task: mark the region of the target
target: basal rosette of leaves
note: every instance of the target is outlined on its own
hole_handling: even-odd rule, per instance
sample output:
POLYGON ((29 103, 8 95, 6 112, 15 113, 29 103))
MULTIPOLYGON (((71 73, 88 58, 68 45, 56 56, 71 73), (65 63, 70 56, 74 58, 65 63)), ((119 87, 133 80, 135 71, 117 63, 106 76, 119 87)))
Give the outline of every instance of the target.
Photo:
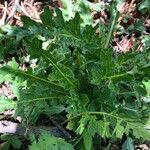
MULTIPOLYGON (((16 59, 9 61, 7 65, 2 65, 0 69, 0 82, 8 81, 12 84, 12 88, 17 98, 16 106, 16 114, 22 117, 28 124, 35 122, 38 118, 40 114, 55 115, 62 112, 66 112, 67 119, 63 124, 67 123, 67 129, 73 130, 78 135, 76 141, 75 146, 79 146, 78 149, 83 149, 90 150, 93 146, 93 140, 92 139, 99 136, 105 138, 122 138, 123 135, 132 136, 139 139, 148 140, 150 139, 150 133, 146 127, 150 114, 149 112, 150 108, 149 103, 142 102, 142 97, 147 95, 147 92, 143 82, 147 82, 150 78, 150 48, 142 52, 132 52, 125 54, 121 54, 113 53, 111 48, 104 49, 105 45, 104 41, 107 40, 106 34, 98 30, 100 28, 88 25, 81 27, 82 20, 77 12, 74 18, 68 21, 64 21, 61 10, 56 10, 56 16, 53 16, 47 6, 41 16, 42 23, 34 21, 27 17, 22 17, 23 27, 18 29, 14 33, 17 39, 22 41, 31 59, 37 59, 36 66, 27 68, 26 71, 21 70, 16 59)), ((0 99, 0 104, 8 106, 4 108, 0 108, 1 111, 11 108, 12 104, 0 99)))

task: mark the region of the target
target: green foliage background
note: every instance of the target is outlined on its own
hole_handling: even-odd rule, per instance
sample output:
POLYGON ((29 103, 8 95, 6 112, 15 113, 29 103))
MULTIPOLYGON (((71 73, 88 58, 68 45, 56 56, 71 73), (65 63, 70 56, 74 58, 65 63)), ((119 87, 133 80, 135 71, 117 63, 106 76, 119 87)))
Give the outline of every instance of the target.
MULTIPOLYGON (((93 139, 98 137, 115 139, 120 138, 124 135, 145 140, 150 140, 150 134, 147 127, 150 115, 150 108, 149 101, 145 102, 143 98, 149 95, 149 90, 150 68, 150 49, 140 52, 136 51, 125 54, 118 54, 113 52, 111 48, 104 48, 107 40, 107 33, 98 26, 94 27, 88 23, 86 24, 79 14, 75 12, 75 16, 65 19, 64 18, 61 10, 56 9, 54 17, 47 6, 41 16, 42 22, 36 22, 27 17, 22 17, 23 27, 18 28, 14 28, 13 34, 9 35, 9 31, 6 37, 1 36, 1 41, 6 40, 10 40, 15 37, 17 42, 15 44, 21 43, 26 50, 25 52, 26 56, 22 56, 18 58, 15 57, 6 64, 2 62, 0 70, 0 83, 7 81, 11 83, 13 91, 18 101, 8 99, 4 97, 0 97, 0 110, 1 114, 5 109, 16 109, 16 116, 21 116, 26 124, 35 124, 41 114, 54 115, 65 112, 67 119, 63 124, 67 123, 67 129, 73 130, 77 137, 73 143, 79 149, 83 149, 90 150, 94 148, 93 139), (20 64, 28 63, 29 67, 23 70, 20 64)), ((61 144, 67 146, 69 150, 73 150, 73 146, 60 139, 43 134, 40 138, 38 142, 33 144, 29 149, 38 149, 40 144, 53 147, 58 150, 61 144), (46 137, 53 143, 48 143, 43 139, 46 137)), ((8 47, 0 47, 3 50, 0 52, 4 54, 8 51, 8 47)))

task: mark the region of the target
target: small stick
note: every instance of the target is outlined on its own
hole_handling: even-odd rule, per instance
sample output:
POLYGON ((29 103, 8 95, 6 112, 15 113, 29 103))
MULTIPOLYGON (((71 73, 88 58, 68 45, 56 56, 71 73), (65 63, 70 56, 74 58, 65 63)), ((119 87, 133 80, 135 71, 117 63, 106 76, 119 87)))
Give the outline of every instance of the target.
POLYGON ((69 138, 67 139, 72 139, 72 136, 61 126, 51 117, 50 116, 51 121, 63 134, 67 137, 69 138))
POLYGON ((42 131, 43 130, 47 131, 48 134, 49 132, 49 134, 57 137, 66 138, 64 139, 69 140, 69 138, 62 133, 57 127, 50 126, 46 127, 48 126, 28 126, 22 125, 18 123, 10 122, 12 121, 2 120, 4 121, 0 121, 0 134, 6 133, 15 135, 20 136, 24 138, 26 138, 31 134, 29 133, 34 133, 37 138, 42 131))

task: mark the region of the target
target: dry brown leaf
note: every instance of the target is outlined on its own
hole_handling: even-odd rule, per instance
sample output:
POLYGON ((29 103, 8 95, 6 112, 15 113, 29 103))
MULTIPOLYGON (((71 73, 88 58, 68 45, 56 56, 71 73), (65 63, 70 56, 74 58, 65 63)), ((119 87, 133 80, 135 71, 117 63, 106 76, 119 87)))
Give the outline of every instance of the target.
POLYGON ((132 49, 133 49, 135 39, 136 38, 132 37, 129 39, 126 37, 124 37, 121 41, 117 41, 116 43, 115 50, 117 52, 121 52, 125 53, 131 50, 132 49))
POLYGON ((123 3, 119 5, 117 9, 118 9, 118 11, 122 14, 127 13, 129 9, 129 4, 127 2, 123 2, 123 3))

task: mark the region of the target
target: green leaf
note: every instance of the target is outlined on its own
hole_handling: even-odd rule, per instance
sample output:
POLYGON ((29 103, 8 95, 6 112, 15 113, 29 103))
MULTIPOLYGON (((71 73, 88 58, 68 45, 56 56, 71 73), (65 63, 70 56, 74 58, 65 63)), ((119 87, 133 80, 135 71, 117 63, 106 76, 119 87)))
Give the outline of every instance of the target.
POLYGON ((147 35, 143 36, 142 42, 144 47, 145 48, 149 48, 150 46, 150 35, 147 35))
POLYGON ((2 46, 0 46, 0 61, 3 61, 4 57, 4 47, 2 46))
POLYGON ((52 18, 52 14, 48 6, 44 8, 44 11, 40 16, 41 19, 43 24, 49 29, 51 29, 53 24, 52 18))
POLYGON ((87 125, 88 129, 87 130, 90 135, 90 136, 94 137, 97 132, 98 134, 98 122, 95 120, 97 119, 96 116, 91 116, 90 119, 88 126, 87 125))
POLYGON ((0 97, 0 113, 2 113, 6 110, 16 109, 17 103, 18 102, 13 101, 13 100, 2 97, 0 97))
POLYGON ((0 68, 0 73, 5 74, 6 74, 6 76, 5 80, 8 79, 7 76, 7 74, 9 74, 13 76, 11 77, 18 76, 21 78, 21 77, 27 79, 29 78, 36 81, 40 82, 44 82, 48 84, 53 86, 54 87, 63 89, 62 88, 62 87, 57 84, 54 83, 49 81, 49 80, 42 78, 43 77, 33 75, 30 71, 25 72, 27 71, 22 71, 18 69, 14 69, 14 68, 7 66, 3 66, 5 67, 0 68))
POLYGON ((11 145, 16 149, 20 149, 22 144, 20 140, 19 141, 18 137, 13 137, 15 136, 11 137, 11 145))
POLYGON ((108 122, 105 118, 104 120, 100 120, 98 123, 98 130, 99 128, 98 132, 100 136, 105 137, 109 137, 110 135, 110 127, 109 129, 110 122, 108 122))
MULTIPOLYGON (((50 81, 61 80, 59 81, 62 87, 63 86, 66 90, 68 89, 72 89, 70 88, 76 89, 77 87, 77 81, 74 77, 74 75, 71 69, 67 67, 60 64, 58 66, 54 60, 51 59, 53 58, 48 57, 50 58, 47 58, 52 65, 54 66, 53 73, 54 74, 49 75, 49 78, 48 78, 50 81)), ((44 56, 45 58, 45 55, 44 56)))
MULTIPOLYGON (((22 144, 21 142, 18 138, 18 137, 12 135, 8 135, 6 134, 6 135, 2 135, 0 138, 1 138, 1 140, 3 140, 3 141, 7 141, 7 142, 5 142, 5 146, 2 147, 7 149, 8 147, 10 147, 10 144, 12 147, 16 149, 20 149, 22 144), (5 147, 5 146, 7 146, 5 147), (6 148, 7 147, 7 148, 6 148)), ((6 150, 4 149, 4 150, 6 150)))
POLYGON ((138 8, 141 12, 143 10, 146 9, 149 11, 150 11, 150 1, 148 0, 143 0, 140 4, 138 8))
POLYGON ((10 143, 7 141, 3 143, 2 144, 1 150, 9 150, 10 146, 10 143))
POLYGON ((58 64, 53 57, 52 54, 47 52, 48 51, 42 50, 41 42, 37 39, 36 39, 31 42, 30 43, 30 48, 31 46, 32 50, 37 51, 33 54, 37 53, 40 57, 41 55, 45 61, 49 63, 55 68, 54 75, 50 75, 51 79, 49 77, 49 81, 50 80, 55 77, 56 76, 58 81, 59 78, 63 78, 65 80, 62 82, 61 83, 65 82, 63 83, 67 82, 69 84, 68 88, 70 86, 74 88, 76 88, 76 86, 74 82, 76 82, 73 80, 75 80, 73 76, 73 74, 71 70, 65 66, 61 65, 59 66, 58 64), (35 40, 37 41, 37 45, 35 47, 35 40))
POLYGON ((145 30, 144 26, 144 22, 141 20, 137 20, 135 24, 135 30, 139 31, 140 32, 144 32, 145 30))
POLYGON ((128 123, 125 129, 126 134, 129 134, 130 130, 134 131, 133 132, 133 134, 136 138, 140 139, 141 138, 145 140, 150 140, 150 131, 149 133, 148 129, 145 128, 147 127, 142 124, 138 123, 128 123))
POLYGON ((89 115, 83 115, 81 119, 80 120, 80 124, 76 131, 78 134, 82 134, 85 129, 85 127, 87 124, 88 120, 90 120, 90 119, 89 115))
MULTIPOLYGON (((80 135, 81 139, 76 138, 75 145, 79 142, 87 149, 92 149, 92 138, 95 139, 97 134, 103 138, 113 138, 111 137, 121 138, 123 134, 127 135, 132 134, 136 138, 149 140, 149 135, 145 126, 149 119, 149 105, 140 99, 146 94, 147 88, 141 83, 150 79, 150 49, 145 46, 146 49, 141 52, 135 51, 125 54, 114 53, 112 49, 105 49, 110 43, 110 37, 106 42, 108 29, 104 30, 99 29, 97 26, 93 27, 91 12, 91 8, 96 9, 91 3, 82 0, 77 2, 80 6, 71 10, 73 17, 66 21, 63 12, 57 8, 53 16, 47 6, 41 16, 42 23, 34 21, 27 17, 23 17, 24 26, 15 30, 6 31, 7 38, 10 37, 7 49, 8 51, 11 47, 16 48, 18 53, 18 48, 21 44, 26 50, 27 55, 30 56, 28 61, 17 55, 17 63, 14 59, 9 61, 5 64, 1 64, 0 73, 0 83, 6 81, 11 83, 13 91, 17 99, 17 107, 16 112, 25 121, 30 125, 36 122, 41 114, 56 115, 64 110, 68 118, 64 123, 70 122, 69 128, 80 135), (21 69, 24 64, 28 65, 25 72, 21 69), (19 38, 19 46, 14 45, 19 38), (85 146, 81 142, 89 143, 85 146)), ((46 145, 55 149, 59 147, 57 143, 61 145, 58 139, 46 135, 40 145, 46 145)), ((138 31, 142 31, 142 22, 137 22, 136 26, 138 31)), ((33 148, 39 148, 40 142, 34 139, 33 148)), ((117 12, 110 33, 111 38, 117 16, 117 12)), ((72 1, 68 2, 73 8, 72 1)))
POLYGON ((85 148, 85 150, 91 150, 92 148, 92 136, 89 134, 90 133, 85 130, 83 133, 83 140, 85 148))
POLYGON ((135 92, 137 92, 138 95, 142 96, 146 96, 147 94, 147 92, 145 88, 140 85, 136 85, 134 86, 135 92))
POLYGON ((58 114, 64 111, 65 109, 66 108, 62 105, 59 105, 55 106, 51 106, 50 105, 49 110, 46 110, 42 112, 50 115, 57 114, 58 114))
POLYGON ((24 24, 26 27, 35 26, 40 26, 40 24, 33 20, 29 17, 25 16, 22 16, 21 19, 24 24))
POLYGON ((150 96, 150 80, 146 81, 143 81, 143 83, 145 87, 147 92, 147 96, 150 96))
POLYGON ((74 150, 73 146, 65 141, 64 139, 55 137, 50 135, 45 132, 42 132, 42 133, 39 138, 38 141, 33 141, 32 145, 30 147, 29 145, 29 150, 42 150, 40 149, 49 150, 74 150))
POLYGON ((124 127, 121 125, 122 121, 121 120, 117 120, 117 122, 114 130, 113 133, 116 133, 116 137, 118 138, 122 138, 122 137, 124 133, 124 127))
POLYGON ((54 20, 57 27, 60 27, 64 29, 66 25, 65 24, 65 23, 62 13, 60 9, 56 8, 55 10, 57 15, 57 18, 56 16, 54 20))

